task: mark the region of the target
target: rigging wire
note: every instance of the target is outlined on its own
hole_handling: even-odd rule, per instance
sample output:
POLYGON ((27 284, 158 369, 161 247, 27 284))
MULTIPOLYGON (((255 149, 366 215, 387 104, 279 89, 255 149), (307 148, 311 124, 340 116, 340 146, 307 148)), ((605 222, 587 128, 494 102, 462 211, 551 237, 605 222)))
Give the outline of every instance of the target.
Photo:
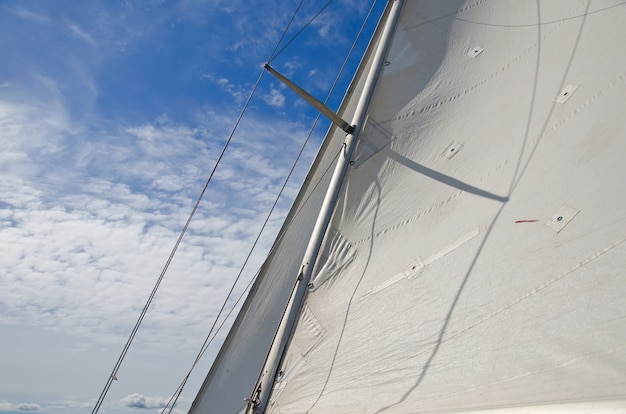
MULTIPOLYGON (((286 35, 293 22, 304 2, 304 0, 301 0, 291 17, 291 18, 280 37, 273 50, 268 61, 268 64, 277 54, 276 52, 286 35)), ((288 42, 289 44, 293 39, 288 42)))
MULTIPOLYGON (((247 110, 265 72, 263 68, 252 89, 221 151, 219 156, 196 201, 163 268, 117 361, 91 413, 96 414, 99 410, 113 382, 117 377, 117 373, 126 355, 172 261, 204 196, 209 185, 243 117, 247 110)), ((321 114, 318 114, 290 171, 267 217, 264 222, 260 231, 211 328, 191 368, 179 387, 164 409, 171 403, 170 413, 175 405, 191 373, 218 333, 252 284, 258 276, 258 272, 241 294, 216 331, 215 327, 242 274, 244 269, 266 226, 286 186, 294 171, 313 132, 319 121, 321 114)), ((272 61, 294 41, 334 0, 329 0, 279 51, 278 48, 301 7, 304 0, 301 0, 292 17, 275 47, 268 62, 272 61)), ((369 17, 376 3, 375 0, 329 92, 325 102, 328 101, 340 78, 369 17)))
POLYGON ((203 187, 171 252, 146 302, 134 327, 97 401, 91 413, 96 414, 99 410, 108 392, 125 357, 146 314, 167 271, 190 224, 209 185, 241 121, 262 78, 264 71, 261 72, 231 131, 216 161, 212 170, 203 187))
MULTIPOLYGON (((286 187, 311 137, 321 118, 321 113, 318 113, 289 172, 286 177, 280 190, 239 272, 198 353, 191 367, 178 387, 161 412, 163 414, 169 407, 168 414, 171 414, 173 409, 185 386, 191 374, 211 344, 246 294, 259 275, 260 268, 247 285, 216 329, 216 325, 220 318, 249 260, 286 187)), ((374 0, 348 52, 323 103, 326 103, 330 100, 349 61, 379 0, 374 0)), ((301 1, 271 55, 270 61, 283 51, 304 29, 303 27, 277 54, 276 51, 302 5, 301 1)), ((305 26, 309 26, 333 0, 330 0, 305 26)), ((313 188, 316 188, 335 162, 331 162, 313 188)), ((337 159, 342 150, 339 150, 333 159, 337 159)), ((277 240, 278 243, 282 238, 282 233, 277 240)), ((303 205, 307 203, 308 198, 304 200, 303 205)), ((299 209, 294 216, 295 217, 300 213, 299 209)), ((286 228, 291 225, 287 222, 286 228)))
MULTIPOLYGON (((276 50, 282 41, 286 33, 286 29, 280 40, 272 54, 270 55, 270 59, 266 62, 269 64, 289 46, 309 25, 335 0, 330 0, 299 30, 280 50, 276 51, 276 50)), ((293 21, 297 12, 302 4, 302 0, 291 20, 293 21)))
MULTIPOLYGON (((215 328, 222 315, 231 296, 242 275, 244 270, 256 247, 275 209, 298 162, 311 135, 312 131, 308 136, 288 174, 253 243, 219 311, 191 367, 181 383, 161 412, 161 414, 169 407, 168 413, 171 413, 186 384, 187 381, 192 372, 210 345, 232 313, 236 308, 238 304, 257 276, 258 272, 251 280, 221 323, 216 331, 215 328)), ((275 56, 276 51, 285 37, 304 1, 305 0, 301 0, 275 46, 270 56, 275 56)), ((262 69, 260 76, 248 99, 249 103, 266 69, 262 69)), ((243 116, 243 110, 240 118, 243 116)))
MULTIPOLYGON (((320 118, 321 114, 318 114, 284 182, 258 233, 254 242, 218 313, 191 367, 181 383, 161 412, 163 414, 168 407, 170 407, 168 413, 171 413, 177 401, 183 390, 190 375, 210 345, 235 309, 258 275, 260 271, 252 278, 235 303, 223 319, 219 327, 215 330, 216 325, 221 317, 228 302, 237 284, 273 213, 305 149, 320 118)), ((304 1, 305 0, 301 0, 284 30, 274 49, 270 55, 270 62, 281 51, 276 52, 296 17, 304 1)), ((265 70, 263 69, 255 86, 248 99, 247 106, 265 70)), ((328 100, 339 78, 337 78, 326 100, 328 100)), ((284 50, 287 45, 293 41, 296 35, 280 51, 284 50)), ((322 10, 326 8, 333 0, 330 0, 322 10)), ((311 25, 311 19, 305 26, 311 25)), ((320 11, 314 16, 316 17, 322 12, 320 11)), ((302 28, 298 33, 302 33, 302 28)), ((243 114, 243 110, 240 118, 243 114)))
MULTIPOLYGON (((351 47, 347 53, 343 63, 339 70, 337 75, 324 101, 324 105, 329 101, 334 91, 337 86, 341 76, 345 70, 349 60, 354 52, 358 42, 362 35, 367 23, 369 20, 379 0, 373 0, 372 4, 359 30, 356 35, 351 47)), ((320 178, 313 188, 315 189, 321 182, 322 178, 326 176, 326 174, 330 172, 330 169, 334 164, 342 150, 342 148, 329 164, 320 178)), ((307 137, 307 142, 310 137, 314 129, 317 125, 322 114, 318 113, 314 121, 307 137)), ((303 201, 301 208, 295 213, 293 218, 297 217, 300 211, 307 203, 308 198, 303 201)), ((276 242, 277 243, 282 239, 282 235, 280 235, 276 242)), ((291 223, 287 223, 286 225, 287 229, 291 223)))

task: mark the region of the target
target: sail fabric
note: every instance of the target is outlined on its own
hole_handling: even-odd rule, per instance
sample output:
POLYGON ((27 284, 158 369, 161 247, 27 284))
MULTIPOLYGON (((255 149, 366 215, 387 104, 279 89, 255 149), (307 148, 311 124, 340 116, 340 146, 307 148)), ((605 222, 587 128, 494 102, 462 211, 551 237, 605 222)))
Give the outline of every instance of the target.
MULTIPOLYGON (((626 5, 623 1, 519 0, 407 0, 380 79, 314 275, 314 279, 272 396, 270 413, 330 413, 539 412, 626 412, 626 161, 626 123, 623 106, 626 101, 626 5)), ((328 153, 336 151, 337 137, 330 136, 328 153)))
MULTIPOLYGON (((308 175, 251 290, 188 413, 218 413, 223 414, 244 412, 255 387, 273 339, 298 276, 301 272, 303 257, 324 198, 339 154, 343 147, 345 132, 332 126, 312 165, 308 175)), ((351 119, 356 109, 357 100, 350 98, 361 93, 365 79, 364 75, 370 67, 369 56, 372 51, 369 47, 353 80, 350 93, 345 97, 339 112, 346 119, 351 119)), ((375 43, 380 35, 380 29, 377 29, 371 42, 375 43)))

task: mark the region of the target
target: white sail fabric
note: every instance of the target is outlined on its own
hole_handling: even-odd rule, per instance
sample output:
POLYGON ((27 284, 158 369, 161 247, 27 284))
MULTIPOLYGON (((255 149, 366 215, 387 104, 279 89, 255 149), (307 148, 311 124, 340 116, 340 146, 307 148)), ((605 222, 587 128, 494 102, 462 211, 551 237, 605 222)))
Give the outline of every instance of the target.
MULTIPOLYGON (((326 138, 296 199, 274 245, 255 282, 189 412, 194 413, 212 413, 227 414, 244 412, 247 404, 245 400, 251 396, 288 300, 301 269, 303 257, 323 200, 339 153, 342 149, 345 132, 333 127, 326 138)), ((350 92, 343 101, 340 113, 350 120, 356 108, 356 99, 350 98, 359 95, 363 87, 364 75, 369 68, 369 50, 364 57, 362 64, 355 75, 350 92)), ((373 42, 380 35, 377 30, 373 42)))
MULTIPOLYGON (((626 4, 622 1, 525 0, 407 1, 360 141, 326 240, 314 281, 274 391, 270 413, 349 413, 512 412, 626 412, 626 190, 626 121, 623 106, 626 101, 626 4)), ((276 282, 282 293, 254 292, 266 307, 274 295, 283 301, 299 261, 286 265, 274 264, 274 258, 292 244, 281 243, 268 265, 287 268, 289 273, 276 282)), ((337 150, 337 139, 330 139, 312 175, 317 178, 337 150)), ((303 218, 305 234, 313 218, 303 218)), ((259 336, 267 335, 255 332, 249 339, 257 343, 259 336)), ((257 374, 252 372, 246 383, 253 384, 257 374)), ((214 408, 205 412, 233 412, 214 408)))

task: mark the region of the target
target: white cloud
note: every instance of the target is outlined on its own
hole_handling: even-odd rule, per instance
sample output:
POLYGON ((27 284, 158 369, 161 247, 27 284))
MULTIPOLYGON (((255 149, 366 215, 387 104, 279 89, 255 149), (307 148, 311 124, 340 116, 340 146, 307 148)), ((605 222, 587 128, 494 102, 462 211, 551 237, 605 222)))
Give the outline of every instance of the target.
POLYGON ((30 11, 22 8, 21 9, 13 10, 12 12, 21 18, 27 20, 33 21, 39 23, 48 23, 50 19, 48 16, 30 11))
POLYGON ((90 44, 90 45, 95 47, 96 43, 91 35, 74 23, 72 23, 66 20, 66 22, 67 26, 72 33, 81 39, 85 41, 90 44))
POLYGON ((200 79, 205 79, 217 85, 221 89, 229 94, 238 104, 243 102, 246 98, 246 94, 248 86, 243 85, 231 82, 228 78, 224 77, 215 77, 210 74, 203 74, 200 79))
MULTIPOLYGON (((75 136, 75 128, 63 116, 63 108, 54 103, 52 112, 41 106, 12 105, 5 103, 0 122, 6 121, 3 134, 15 137, 12 150, 4 161, 5 169, 0 169, 0 249, 0 267, 11 270, 0 278, 7 288, 0 302, 5 310, 2 322, 35 324, 59 332, 65 331, 92 343, 108 345, 121 341, 165 261, 219 148, 206 130, 170 122, 167 116, 161 116, 152 124, 145 123, 107 132, 91 131, 91 136, 101 136, 101 140, 82 140, 75 136), (19 141, 26 128, 29 132, 29 139, 19 141)), ((297 150, 293 127, 274 122, 242 123, 241 138, 233 143, 170 270, 172 281, 166 280, 167 293, 157 298, 150 317, 151 324, 142 329, 142 340, 161 346, 156 339, 165 332, 180 332, 179 346, 191 351, 196 343, 183 338, 201 338, 204 317, 215 314, 220 301, 189 303, 186 296, 200 288, 208 289, 217 298, 223 298, 233 276, 237 271, 289 166, 286 159, 277 162, 271 154, 279 151, 284 154, 297 150)), ((254 255, 244 285, 263 258, 262 250, 254 255)), ((264 246, 269 247, 272 232, 276 232, 281 222, 272 221, 264 246)), ((220 117, 212 117, 214 127, 219 127, 220 117)), ((277 214, 285 215, 288 201, 277 214)))
POLYGON ((90 412, 94 404, 91 402, 79 401, 77 396, 73 396, 71 397, 67 397, 66 399, 56 400, 46 405, 46 410, 51 409, 56 409, 64 411, 75 410, 82 412, 90 412))
POLYGON ((39 404, 31 403, 21 403, 17 405, 17 409, 21 411, 30 412, 34 412, 41 411, 41 407, 39 404))
POLYGON ((277 89, 272 89, 269 94, 265 95, 264 98, 265 102, 272 106, 279 108, 280 108, 284 107, 285 101, 285 96, 277 89))
POLYGON ((37 412, 42 411, 42 407, 38 404, 34 403, 24 403, 26 402, 18 403, 14 403, 4 400, 0 401, 0 410, 5 411, 10 411, 33 412, 37 412))
POLYGON ((158 178, 153 181, 153 185, 157 190, 161 190, 170 192, 174 192, 182 190, 188 184, 181 177, 174 175, 165 175, 158 178))
MULTIPOLYGON (((258 68, 288 16, 286 3, 274 3, 240 19, 241 13, 231 14, 241 35, 215 18, 225 18, 213 4, 189 2, 171 7, 166 3, 125 3, 115 10, 103 1, 73 7, 43 7, 13 11, 17 23, 29 31, 15 33, 6 26, 0 30, 6 37, 33 34, 33 50, 23 47, 6 51, 7 61, 20 63, 17 75, 1 78, 0 123, 0 219, 0 282, 3 288, 0 298, 0 337, 12 339, 11 351, 0 360, 3 369, 11 363, 9 374, 0 379, 0 386, 14 402, 21 391, 37 396, 21 407, 53 413, 85 412, 96 397, 169 254, 197 196, 217 158, 238 113, 228 101, 229 95, 240 106, 258 72, 241 74, 241 66, 258 68), (152 83, 149 96, 127 95, 139 109, 120 115, 110 109, 125 101, 105 101, 107 91, 99 76, 106 73, 131 91, 142 78, 129 82, 117 63, 151 53, 166 57, 161 62, 174 62, 180 38, 166 38, 183 26, 192 32, 208 26, 212 33, 187 50, 199 53, 194 62, 183 60, 170 75, 171 83, 152 83), (232 57, 221 40, 226 32, 231 43, 245 45, 246 53, 232 57), (264 13, 272 14, 263 29, 251 23, 264 13), (177 77, 193 78, 178 90, 177 77)), ((172 392, 188 368, 245 257, 304 137, 307 126, 284 118, 273 108, 270 114, 249 113, 239 127, 142 326, 107 403, 121 413, 132 412, 128 405, 121 407, 119 402, 158 407, 163 399, 144 397, 172 392)), ((237 296, 256 272, 292 201, 282 200, 236 291, 237 296)), ((315 144, 306 150, 301 169, 287 187, 286 194, 293 198, 316 150, 315 144)), ((276 87, 265 98, 267 104, 284 109, 285 97, 276 87)), ((251 106, 251 111, 268 111, 261 93, 251 106)), ((227 7, 250 7, 246 2, 230 2, 227 7)), ((18 403, 5 402, 2 406, 18 411, 18 403)), ((216 348, 207 351, 207 366, 216 348)), ((150 67, 158 73, 172 68, 150 67)))
POLYGON ((123 398, 121 401, 127 407, 144 409, 163 408, 166 406, 168 399, 161 397, 147 397, 140 394, 134 393, 123 398))
POLYGON ((285 69, 285 75, 288 77, 293 76, 293 74, 301 71, 303 67, 302 62, 297 58, 292 58, 284 63, 283 65, 285 69))
POLYGON ((331 21, 325 20, 320 20, 322 19, 318 20, 314 23, 317 27, 318 34, 323 38, 328 38, 330 32, 333 27, 331 21))

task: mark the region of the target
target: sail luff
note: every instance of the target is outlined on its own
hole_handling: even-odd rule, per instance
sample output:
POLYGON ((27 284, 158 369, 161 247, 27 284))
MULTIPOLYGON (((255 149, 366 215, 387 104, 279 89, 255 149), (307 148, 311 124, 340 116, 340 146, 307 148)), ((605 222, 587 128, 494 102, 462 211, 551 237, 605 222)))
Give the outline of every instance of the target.
MULTIPOLYGON (((343 144, 345 134, 337 128, 331 127, 328 132, 312 164, 300 190, 259 273, 191 406, 189 414, 197 414, 210 412, 229 413, 243 413, 247 406, 247 399, 256 383, 290 294, 294 283, 293 278, 301 269, 301 263, 330 179, 330 173, 343 144)), ((383 25, 379 24, 363 56, 338 112, 343 117, 350 120, 354 114, 356 100, 363 88, 363 79, 369 68, 375 46, 383 25)), ((378 22, 384 21, 389 12, 389 5, 378 22)))
POLYGON ((368 106, 375 89, 377 80, 383 65, 393 32, 402 8, 403 0, 391 0, 392 4, 391 9, 384 24, 382 33, 373 58, 371 66, 366 78, 362 93, 358 100, 352 124, 351 132, 347 134, 339 156, 327 191, 308 245, 304 255, 301 272, 297 276, 296 285, 286 309, 285 316, 279 327, 261 375, 260 385, 254 389, 249 411, 255 414, 261 414, 265 413, 277 375, 279 366, 302 308, 302 304, 310 284, 311 276, 324 238, 336 206, 339 193, 350 164, 358 136, 366 116, 368 106))

